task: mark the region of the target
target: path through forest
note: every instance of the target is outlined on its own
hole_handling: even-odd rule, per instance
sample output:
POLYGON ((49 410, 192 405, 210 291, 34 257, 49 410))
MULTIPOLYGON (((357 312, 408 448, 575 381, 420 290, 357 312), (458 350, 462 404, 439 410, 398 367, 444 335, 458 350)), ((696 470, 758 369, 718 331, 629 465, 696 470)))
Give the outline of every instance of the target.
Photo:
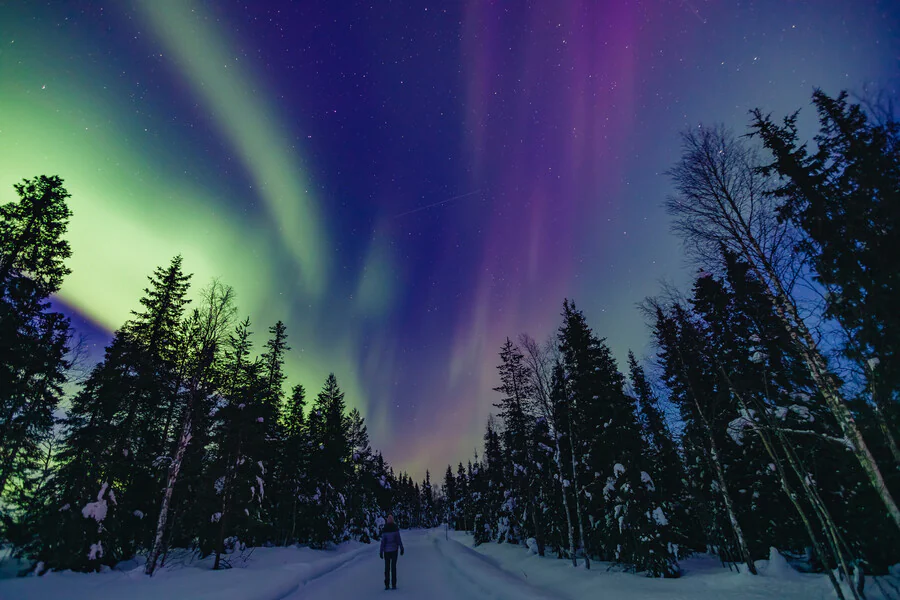
POLYGON ((379 559, 377 545, 373 544, 371 549, 358 554, 354 559, 298 588, 294 594, 287 597, 291 600, 320 600, 343 598, 358 600, 373 598, 386 599, 414 598, 428 600, 454 600, 462 598, 514 598, 521 600, 558 598, 548 591, 532 586, 502 570, 490 559, 451 539, 447 541, 441 529, 422 531, 402 531, 405 553, 398 561, 398 590, 385 591, 383 584, 383 560, 379 559))

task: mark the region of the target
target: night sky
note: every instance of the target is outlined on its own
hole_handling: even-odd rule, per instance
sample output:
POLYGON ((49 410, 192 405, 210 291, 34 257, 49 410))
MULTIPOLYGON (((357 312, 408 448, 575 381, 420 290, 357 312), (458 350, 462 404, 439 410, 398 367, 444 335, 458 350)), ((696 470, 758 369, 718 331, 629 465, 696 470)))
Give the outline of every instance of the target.
POLYGON ((661 205, 669 189, 663 172, 678 158, 679 130, 717 120, 742 129, 755 105, 780 115, 807 105, 814 85, 830 93, 877 84, 895 95, 900 84, 900 3, 889 1, 549 0, 545 2, 409 1, 212 2, 164 0, 44 3, 0 0, 0 202, 13 199, 12 182, 40 174, 59 174, 72 194, 72 271, 59 298, 97 355, 136 304, 151 270, 181 252, 197 289, 216 276, 235 287, 241 314, 252 318, 258 348, 276 319, 287 322, 293 351, 288 364, 290 383, 303 383, 314 396, 330 370, 368 421, 372 442, 396 466, 419 476, 472 456, 495 400, 497 354, 504 338, 526 332, 541 340, 557 328, 563 297, 573 297, 622 361, 629 347, 647 357, 648 334, 635 303, 659 291, 661 279, 683 284, 690 273, 661 205))

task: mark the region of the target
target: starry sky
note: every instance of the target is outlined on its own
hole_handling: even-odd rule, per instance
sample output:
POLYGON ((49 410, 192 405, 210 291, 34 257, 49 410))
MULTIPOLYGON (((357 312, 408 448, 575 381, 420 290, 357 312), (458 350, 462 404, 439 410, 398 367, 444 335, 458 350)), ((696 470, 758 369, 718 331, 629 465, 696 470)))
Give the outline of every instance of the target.
POLYGON ((682 284, 690 274, 661 205, 669 191, 664 172, 678 157, 678 132, 703 121, 744 127, 753 106, 782 114, 807 105, 814 85, 830 93, 876 86, 896 95, 900 81, 900 3, 884 0, 580 0, 515 2, 479 0, 262 1, 138 0, 45 2, 0 0, 0 201, 13 199, 12 182, 42 173, 62 176, 72 194, 72 271, 58 299, 97 358, 112 331, 128 318, 152 269, 180 252, 197 289, 216 276, 235 287, 241 314, 251 316, 260 346, 270 325, 280 318, 288 325, 292 350, 287 366, 291 384, 302 382, 313 395, 331 370, 367 420, 372 441, 394 465, 419 476, 472 456, 492 406, 500 344, 524 331, 541 340, 557 328, 563 297, 573 297, 621 361, 630 347, 640 356, 649 354, 647 330, 635 305, 666 280, 682 284))

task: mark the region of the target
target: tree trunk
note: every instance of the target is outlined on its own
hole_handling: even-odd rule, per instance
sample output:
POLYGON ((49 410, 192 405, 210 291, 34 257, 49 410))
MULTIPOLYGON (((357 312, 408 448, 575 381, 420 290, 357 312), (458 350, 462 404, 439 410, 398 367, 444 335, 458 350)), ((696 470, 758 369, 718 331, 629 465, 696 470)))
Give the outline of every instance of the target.
POLYGON ((873 392, 872 397, 872 402, 877 422, 891 452, 896 467, 900 469, 900 450, 895 437, 892 432, 882 409, 880 401, 876 399, 873 392))
MULTIPOLYGON (((569 420, 569 442, 571 453, 572 476, 573 480, 571 486, 574 490, 574 494, 576 507, 576 514, 579 530, 580 539, 584 552, 585 568, 590 570, 590 561, 583 524, 583 520, 580 503, 580 495, 578 489, 576 464, 574 442, 572 436, 571 418, 569 420)), ((575 561, 575 557, 573 553, 573 562, 575 561)))
MULTIPOLYGON (((293 494, 292 506, 291 511, 291 523, 290 540, 292 544, 296 538, 296 516, 297 494, 297 490, 295 489, 293 494)), ((286 539, 285 546, 288 545, 286 539)))
POLYGON ((153 546, 145 567, 145 573, 152 576, 162 549, 172 496, 184 456, 192 436, 192 423, 190 406, 185 413, 184 423, 176 454, 169 468, 169 474, 165 491, 161 505, 153 546))
MULTIPOLYGON (((751 421, 752 429, 757 435, 777 470, 782 489, 789 499, 797 512, 809 537, 817 556, 824 566, 838 598, 844 600, 844 596, 839 584, 835 578, 824 550, 813 528, 805 511, 788 481, 780 456, 778 456, 770 439, 756 423, 751 421)), ((749 416, 749 409, 742 397, 733 386, 731 381, 724 369, 720 365, 720 371, 732 392, 737 398, 741 406, 749 416)), ((798 477, 803 478, 802 474, 796 473, 798 477)))
MULTIPOLYGON (((809 484, 808 475, 800 464, 800 460, 782 432, 775 428, 776 433, 779 437, 790 465, 799 478, 802 487, 812 505, 820 524, 825 532, 834 556, 839 567, 848 581, 852 582, 851 571, 845 557, 846 544, 842 538, 840 532, 829 511, 819 495, 816 489, 809 484)), ((850 588, 856 599, 860 598, 851 583, 850 588)), ((827 564, 826 569, 831 567, 827 564)))
POLYGON ((226 529, 227 518, 230 502, 236 466, 241 457, 242 447, 242 437, 239 436, 237 448, 233 460, 229 460, 226 464, 228 469, 224 478, 222 494, 222 506, 221 511, 219 533, 216 546, 216 555, 213 570, 219 570, 221 555, 224 551, 224 544, 226 529))
POLYGON ((710 460, 713 464, 720 490, 732 529, 736 539, 741 557, 747 566, 750 573, 757 575, 757 571, 753 561, 742 530, 733 508, 733 504, 727 486, 724 470, 719 459, 714 433, 700 405, 699 401, 688 376, 684 371, 684 360, 679 343, 675 344, 681 366, 682 373, 689 387, 690 395, 707 436, 709 445, 710 460))
MULTIPOLYGON (((735 236, 751 269, 759 280, 764 283, 765 290, 787 332, 795 342, 815 384, 824 397, 829 408, 844 435, 852 444, 854 453, 869 481, 884 504, 889 518, 900 528, 900 510, 887 487, 885 480, 853 416, 841 394, 839 386, 827 366, 827 362, 782 282, 776 270, 772 265, 747 224, 742 219, 737 222, 747 238, 735 236)), ((736 206, 732 198, 727 198, 732 206, 736 206)))
POLYGON ((32 215, 24 232, 16 241, 13 248, 0 264, 0 295, 6 292, 7 285, 7 280, 14 264, 32 236, 34 227, 37 220, 37 215, 32 215))
POLYGON ((900 529, 900 511, 889 490, 882 474, 858 427, 856 421, 841 395, 833 376, 828 370, 824 359, 817 347, 809 331, 796 312, 796 308, 782 296, 776 299, 775 306, 780 315, 789 314, 795 319, 793 324, 784 316, 782 320, 786 329, 794 339, 801 338, 804 343, 798 344, 814 382, 824 397, 843 434, 852 444, 854 453, 870 482, 886 507, 888 516, 900 529))
POLYGON ((563 482, 564 478, 562 463, 561 450, 558 431, 554 427, 555 453, 555 463, 557 463, 560 488, 567 525, 569 548, 573 566, 577 568, 577 560, 575 548, 574 529, 569 505, 566 490, 563 482))
POLYGON ((531 508, 532 520, 535 533, 535 540, 539 556, 545 556, 545 551, 544 542, 539 520, 537 516, 536 502, 531 502, 531 508))
POLYGON ((732 501, 727 486, 724 470, 718 456, 717 445, 712 434, 706 425, 710 446, 710 458, 715 470, 721 493, 732 529, 735 535, 741 557, 747 566, 750 573, 756 575, 758 574, 745 539, 742 529, 735 514, 732 501))

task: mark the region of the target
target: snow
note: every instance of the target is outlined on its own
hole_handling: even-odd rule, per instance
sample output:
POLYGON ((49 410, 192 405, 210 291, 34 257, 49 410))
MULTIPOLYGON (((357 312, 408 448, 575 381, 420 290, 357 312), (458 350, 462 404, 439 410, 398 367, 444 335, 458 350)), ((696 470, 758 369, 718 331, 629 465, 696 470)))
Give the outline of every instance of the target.
POLYGON ((867 364, 870 370, 874 371, 880 364, 880 362, 879 358, 875 357, 868 359, 867 364))
POLYGON ((617 477, 625 472, 625 467, 620 463, 616 463, 613 468, 615 476, 617 477))
POLYGON ((770 546, 769 558, 764 567, 760 569, 761 573, 767 577, 772 577, 784 579, 797 579, 800 574, 790 566, 785 558, 779 552, 776 548, 770 546))
MULTIPOLYGON (((648 578, 625 572, 609 563, 592 561, 590 571, 585 570, 580 560, 578 569, 573 568, 569 560, 559 560, 548 551, 546 558, 531 554, 526 548, 502 544, 487 543, 474 549, 494 566, 539 589, 552 590, 552 597, 568 600, 584 600, 590 598, 638 600, 759 600, 767 598, 783 600, 806 600, 811 598, 834 599, 834 591, 824 574, 804 574, 794 571, 777 551, 768 559, 755 562, 761 576, 738 573, 722 567, 716 556, 706 555, 681 560, 682 577, 678 579, 648 578)), ((450 536, 461 544, 471 546, 472 538, 468 534, 450 531, 450 536)), ((866 593, 869 600, 882 597, 877 588, 867 578, 866 593)), ((506 598, 505 594, 476 596, 506 598)), ((845 595, 851 597, 846 588, 845 595)), ((363 595, 353 599, 368 597, 363 595)))
MULTIPOLYGON (((350 542, 331 550, 312 550, 308 548, 256 548, 246 561, 231 559, 235 568, 218 571, 211 570, 214 556, 192 561, 187 555, 170 556, 166 566, 151 577, 144 576, 142 560, 124 562, 114 569, 99 573, 53 572, 38 578, 31 577, 0 580, 0 598, 22 600, 66 600, 80 598, 95 600, 129 599, 134 600, 186 599, 197 600, 275 600, 288 597, 309 582, 353 562, 363 552, 372 553, 377 561, 377 546, 350 542)), ((371 589, 381 589, 380 579, 375 579, 376 586, 371 589)))
POLYGON ((659 526, 664 526, 668 525, 668 521, 661 507, 656 507, 652 514, 654 519, 659 526))
POLYGON ((768 358, 766 354, 762 352, 757 350, 750 356, 750 361, 757 364, 762 363, 768 358))
POLYGON ((95 560, 101 558, 103 555, 103 551, 102 544, 99 542, 91 545, 88 555, 89 560, 95 560))
POLYGON ((741 410, 742 414, 728 423, 727 428, 727 432, 736 445, 743 445, 744 428, 753 428, 753 422, 747 413, 741 410))
MULTIPOLYGON (((108 483, 104 482, 97 496, 97 501, 89 503, 82 508, 82 513, 85 518, 92 518, 99 523, 103 521, 107 514, 108 506, 106 501, 103 497, 108 488, 108 483)), ((115 504, 114 496, 110 495, 110 496, 115 504)))
MULTIPOLYGON (((590 571, 549 554, 545 557, 536 556, 536 543, 525 546, 489 543, 473 548, 470 534, 439 529, 402 532, 406 553, 398 562, 398 589, 390 597, 448 600, 462 598, 484 598, 515 600, 609 598, 628 600, 718 600, 723 597, 736 600, 830 598, 834 596, 826 576, 797 573, 777 551, 771 548, 769 560, 757 561, 760 577, 723 568, 716 557, 706 555, 681 561, 683 577, 673 580, 648 578, 626 572, 608 563, 593 563, 590 571)), ((328 600, 383 598, 383 563, 378 557, 378 546, 350 542, 329 550, 312 550, 308 548, 257 548, 243 558, 231 554, 231 570, 211 571, 213 557, 195 561, 184 551, 172 551, 167 564, 151 578, 144 575, 141 560, 131 560, 105 572, 88 574, 64 572, 35 577, 0 579, 0 599, 59 600, 70 598, 156 600, 163 598, 187 598, 201 600, 328 600)), ((866 586, 869 600, 881 599, 877 586, 866 586)))
POLYGON ((805 406, 794 404, 789 407, 789 410, 797 414, 800 419, 810 422, 814 421, 814 418, 811 414, 809 409, 805 406))

